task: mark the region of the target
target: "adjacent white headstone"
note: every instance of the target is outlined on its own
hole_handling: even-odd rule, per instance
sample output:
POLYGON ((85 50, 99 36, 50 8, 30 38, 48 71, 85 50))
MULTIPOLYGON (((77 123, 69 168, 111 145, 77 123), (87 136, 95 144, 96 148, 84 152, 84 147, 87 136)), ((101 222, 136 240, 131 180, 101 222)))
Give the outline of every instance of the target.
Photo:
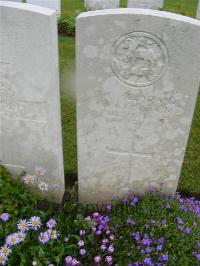
POLYGON ((93 202, 105 202, 111 199, 114 194, 122 195, 128 193, 129 189, 139 192, 144 192, 149 186, 158 186, 163 182, 165 191, 171 193, 176 191, 188 138, 190 130, 200 79, 200 21, 188 17, 160 11, 139 9, 116 9, 83 13, 78 17, 76 30, 77 46, 77 104, 79 193, 80 201, 93 202))
POLYGON ((197 9, 196 18, 199 19, 200 19, 200 1, 199 1, 197 9))
POLYGON ((108 9, 119 8, 120 0, 85 0, 85 8, 88 10, 95 10, 108 9))
POLYGON ((61 13, 61 5, 60 0, 26 0, 27 3, 40 6, 50 8, 56 10, 57 16, 58 17, 60 17, 61 13))
MULTIPOLYGON (((23 2, 23 0, 6 0, 6 1, 19 2, 23 2)), ((5 0, 0 0, 0 2, 3 1, 5 0)))
POLYGON ((0 3, 1 33, 0 44, 1 53, 0 64, 0 93, 1 99, 0 104, 0 163, 7 167, 14 174, 20 174, 23 170, 28 173, 32 173, 35 166, 41 166, 47 169, 46 177, 49 184, 49 189, 57 183, 58 188, 53 190, 53 194, 49 193, 53 201, 61 201, 64 191, 64 185, 63 162, 61 132, 59 81, 58 60, 57 29, 56 12, 53 10, 31 5, 13 2, 0 2, 0 3))
POLYGON ((128 0, 128 8, 136 8, 149 9, 153 9, 157 10, 162 8, 163 6, 163 4, 164 0, 128 0))

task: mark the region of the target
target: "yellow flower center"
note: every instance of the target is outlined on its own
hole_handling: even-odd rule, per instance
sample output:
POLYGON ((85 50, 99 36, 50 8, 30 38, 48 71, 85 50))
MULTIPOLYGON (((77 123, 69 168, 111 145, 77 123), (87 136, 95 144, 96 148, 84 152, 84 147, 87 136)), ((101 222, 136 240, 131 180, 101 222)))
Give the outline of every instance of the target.
POLYGON ((10 240, 11 244, 13 242, 15 242, 15 240, 16 240, 13 236, 10 240))
POLYGON ((8 252, 8 249, 4 247, 4 248, 1 249, 1 251, 5 256, 8 252))

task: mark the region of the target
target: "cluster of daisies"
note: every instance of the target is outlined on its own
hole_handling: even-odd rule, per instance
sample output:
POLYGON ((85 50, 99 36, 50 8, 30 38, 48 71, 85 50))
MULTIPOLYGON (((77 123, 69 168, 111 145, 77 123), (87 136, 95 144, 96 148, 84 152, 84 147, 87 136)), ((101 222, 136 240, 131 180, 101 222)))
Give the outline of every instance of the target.
POLYGON ((40 167, 35 167, 35 170, 33 175, 28 174, 22 177, 22 181, 23 179, 24 184, 29 185, 34 185, 42 191, 48 191, 48 185, 47 183, 43 181, 39 181, 40 178, 45 176, 46 172, 46 170, 44 168, 40 167))
MULTIPOLYGON (((35 230, 36 231, 41 228, 42 224, 40 217, 36 216, 32 216, 29 220, 23 219, 18 221, 17 225, 18 231, 7 236, 5 241, 5 245, 1 247, 0 248, 0 265, 4 265, 7 263, 9 255, 12 251, 11 248, 16 245, 19 244, 24 241, 26 237, 27 231, 31 230, 35 230)), ((49 240, 58 238, 58 232, 54 227, 56 226, 56 222, 54 219, 50 219, 46 224, 47 228, 49 228, 45 231, 39 233, 38 240, 43 244, 48 242, 49 240)), ((1 217, 2 221, 6 222, 9 218, 9 214, 5 213, 1 215, 1 217)))

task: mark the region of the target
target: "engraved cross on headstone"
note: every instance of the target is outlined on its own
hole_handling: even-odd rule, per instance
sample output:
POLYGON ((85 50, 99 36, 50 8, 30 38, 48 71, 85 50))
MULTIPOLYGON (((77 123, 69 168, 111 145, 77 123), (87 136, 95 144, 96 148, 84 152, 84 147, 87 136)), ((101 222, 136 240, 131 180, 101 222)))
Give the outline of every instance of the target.
MULTIPOLYGON (((128 157, 129 162, 128 163, 128 183, 131 179, 132 175, 132 167, 134 162, 134 158, 139 158, 150 159, 153 157, 154 153, 152 152, 147 153, 139 152, 135 151, 134 144, 135 144, 135 140, 138 138, 138 134, 136 133, 137 129, 141 123, 141 121, 135 121, 129 125, 129 127, 128 131, 130 132, 131 138, 130 150, 128 151, 124 151, 119 149, 111 148, 107 148, 108 152, 108 154, 111 154, 115 156, 121 156, 128 157)), ((131 92, 127 92, 125 95, 126 102, 130 103, 131 102, 135 99, 135 95, 130 93, 131 92)))
POLYGON ((128 182, 130 181, 132 174, 132 169, 134 157, 140 158, 151 159, 153 157, 154 153, 141 153, 132 151, 126 152, 113 150, 111 149, 109 149, 108 153, 113 155, 120 156, 127 156, 129 160, 128 173, 128 182))

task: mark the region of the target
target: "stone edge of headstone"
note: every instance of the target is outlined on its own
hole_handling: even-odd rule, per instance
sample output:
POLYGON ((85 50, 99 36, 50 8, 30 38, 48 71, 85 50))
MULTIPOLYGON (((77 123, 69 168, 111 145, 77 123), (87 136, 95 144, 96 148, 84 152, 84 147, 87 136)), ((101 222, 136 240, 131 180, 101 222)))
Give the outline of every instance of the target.
POLYGON ((34 5, 30 4, 17 2, 5 1, 0 1, 0 8, 1 6, 6 7, 8 7, 24 10, 32 12, 37 12, 37 13, 49 16, 53 15, 55 13, 56 15, 56 11, 53 9, 48 8, 34 5))
POLYGON ((197 5, 196 15, 196 19, 200 20, 200 0, 199 1, 197 5))
MULTIPOLYGON (((2 12, 1 7, 5 7, 23 10, 26 11, 39 14, 39 15, 43 15, 47 17, 51 17, 51 16, 56 18, 56 11, 52 9, 25 3, 14 2, 8 1, 0 1, 0 12, 1 10, 2 12)), ((53 202, 60 203, 61 203, 64 195, 65 189, 65 188, 64 167, 62 165, 62 168, 60 170, 62 179, 61 184, 61 188, 59 192, 59 193, 60 194, 56 193, 58 196, 53 200, 52 199, 51 195, 50 195, 47 197, 46 198, 50 201, 55 201, 53 202)), ((62 159, 62 163, 63 161, 63 150, 61 151, 62 153, 61 155, 62 159)), ((61 138, 61 150, 63 146, 62 143, 62 136, 61 138)))
POLYGON ((171 19, 177 20, 192 24, 199 26, 200 26, 200 21, 197 19, 182 15, 164 11, 154 10, 149 9, 129 8, 120 8, 118 9, 111 9, 97 10, 93 11, 83 12, 77 16, 77 20, 84 18, 93 17, 93 16, 110 15, 130 14, 137 15, 143 15, 154 16, 171 19))

